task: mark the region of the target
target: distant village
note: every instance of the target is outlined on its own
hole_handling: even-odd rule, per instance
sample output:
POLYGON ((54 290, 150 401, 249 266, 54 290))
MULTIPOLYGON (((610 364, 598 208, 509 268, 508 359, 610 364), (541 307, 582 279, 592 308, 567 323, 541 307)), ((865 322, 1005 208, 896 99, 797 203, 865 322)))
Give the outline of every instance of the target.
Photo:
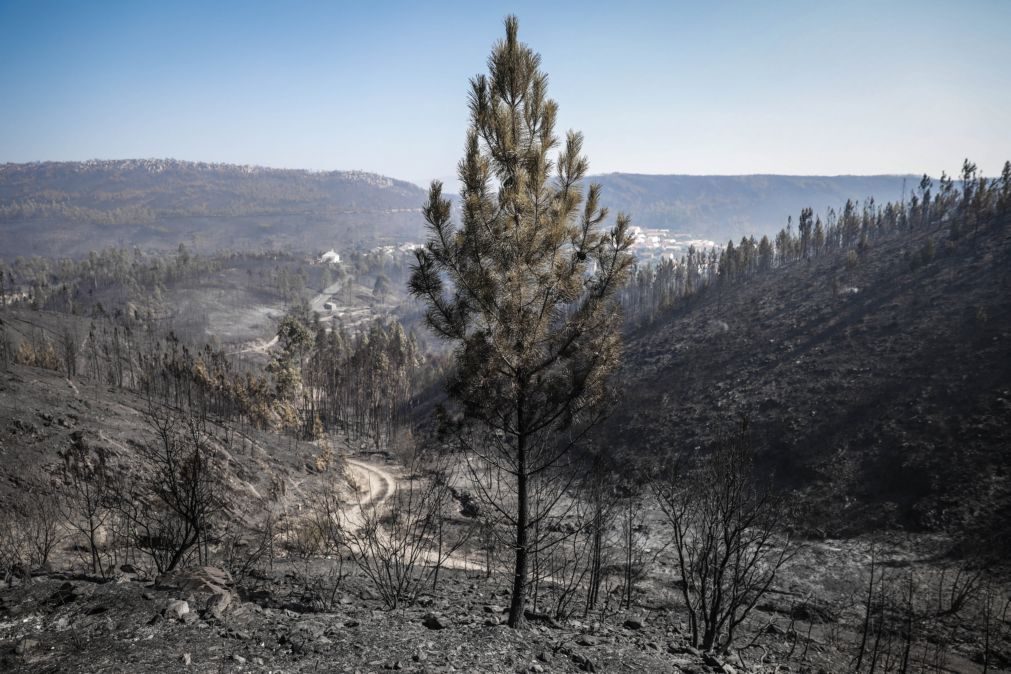
MULTIPOLYGON (((630 228, 635 240, 631 250, 639 263, 648 265, 657 264, 664 260, 676 260, 686 254, 690 247, 701 250, 717 247, 715 242, 708 240, 691 238, 690 234, 673 232, 667 229, 655 228, 645 228, 634 226, 630 228)), ((408 242, 400 244, 377 246, 368 252, 373 255, 379 255, 392 259, 412 254, 415 249, 422 247, 419 243, 408 242)), ((342 256, 334 249, 330 249, 319 256, 316 260, 318 264, 340 265, 342 256)))
POLYGON ((693 247, 699 250, 717 247, 714 241, 690 238, 690 234, 680 233, 675 233, 668 229, 648 228, 634 226, 630 228, 635 240, 631 250, 639 263, 648 265, 657 264, 664 260, 675 260, 686 254, 689 248, 693 247))

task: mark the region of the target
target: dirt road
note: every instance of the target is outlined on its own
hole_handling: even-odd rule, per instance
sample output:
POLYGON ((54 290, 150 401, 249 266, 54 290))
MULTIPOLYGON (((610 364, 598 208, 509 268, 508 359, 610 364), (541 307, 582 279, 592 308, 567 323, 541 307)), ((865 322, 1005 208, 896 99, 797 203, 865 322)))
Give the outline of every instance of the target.
POLYGON ((380 506, 396 491, 396 478, 385 468, 376 464, 356 459, 347 458, 346 462, 355 474, 354 481, 359 490, 365 490, 360 505, 367 505, 380 506))
MULTIPOLYGON (((338 282, 327 287, 310 301, 310 307, 312 311, 323 313, 324 309, 323 307, 333 293, 337 293, 342 283, 338 282)), ((237 355, 245 353, 267 353, 279 341, 279 337, 275 334, 269 341, 261 341, 244 348, 229 352, 229 355, 237 355)))
MULTIPOLYGON (((361 495, 360 506, 379 507, 396 492, 399 478, 385 466, 357 459, 347 458, 345 460, 353 473, 354 485, 358 488, 361 495)), ((483 562, 470 558, 458 551, 442 561, 441 567, 471 571, 483 571, 485 567, 483 562)), ((435 565, 439 559, 435 550, 426 550, 421 553, 421 558, 425 563, 435 565)), ((361 526, 363 520, 360 509, 349 517, 347 524, 354 526, 361 526)))
POLYGON ((277 334, 271 340, 257 343, 251 346, 241 349, 229 352, 228 355, 235 355, 254 352, 261 353, 266 353, 280 340, 277 334))
POLYGON ((324 313, 324 305, 332 295, 340 289, 342 284, 341 282, 336 282, 326 288, 312 299, 310 303, 311 310, 320 313, 324 313))

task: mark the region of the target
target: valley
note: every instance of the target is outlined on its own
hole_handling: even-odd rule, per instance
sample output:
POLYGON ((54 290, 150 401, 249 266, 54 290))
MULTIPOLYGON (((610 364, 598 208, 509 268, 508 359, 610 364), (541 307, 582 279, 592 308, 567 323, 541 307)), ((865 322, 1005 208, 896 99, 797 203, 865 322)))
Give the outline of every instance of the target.
POLYGON ((0 2, 4 103, 0 108, 0 673, 246 673, 1011 674, 1011 162, 1005 136, 1011 86, 1011 3, 885 3, 520 3, 525 20, 486 5, 347 3, 36 3, 0 2))
POLYGON ((158 409, 198 419, 224 508, 206 559, 229 578, 188 596, 191 613, 168 619, 180 586, 120 543, 101 549, 102 573, 70 573, 83 559, 70 529, 54 537, 47 564, 65 571, 26 575, 10 566, 3 610, 17 620, 0 624, 0 638, 29 651, 46 642, 52 668, 86 654, 109 661, 108 641, 156 638, 164 645, 136 664, 166 671, 193 649, 194 637, 236 666, 258 661, 298 672, 343 662, 493 669, 507 661, 588 669, 627 663, 654 671, 686 671, 709 662, 695 647, 678 588, 679 560, 659 494, 666 458, 721 446, 733 425, 745 419, 759 475, 773 476, 788 512, 771 548, 790 555, 741 627, 750 639, 719 657, 720 666, 759 671, 786 666, 842 672, 862 657, 882 658, 886 671, 905 658, 946 671, 975 672, 981 657, 996 663, 1010 635, 995 619, 1006 591, 1003 547, 1009 491, 1002 457, 1008 442, 1006 416, 1009 240, 1000 226, 954 240, 950 219, 932 225, 875 234, 856 255, 828 250, 762 270, 744 258, 740 283, 726 277, 728 248, 720 248, 720 272, 666 295, 640 287, 632 297, 668 297, 643 315, 639 298, 627 306, 625 362, 616 378, 611 415, 543 488, 554 523, 534 558, 529 618, 544 638, 475 651, 467 647, 503 630, 498 598, 510 579, 501 551, 509 538, 495 509, 515 502, 500 486, 501 475, 483 452, 442 455, 427 419, 442 362, 438 350, 426 353, 402 374, 411 392, 381 417, 355 419, 371 396, 368 384, 330 413, 326 371, 316 372, 329 339, 361 339, 372 323, 418 314, 391 278, 404 279, 408 257, 388 258, 379 249, 331 267, 299 254, 207 257, 181 250, 173 257, 133 258, 135 282, 123 285, 94 260, 90 268, 63 268, 54 283, 29 285, 0 312, 6 339, 0 495, 16 510, 24 492, 61 498, 72 449, 101 459, 116 480, 140 480, 145 471, 143 444, 157 427, 158 409), (278 387, 269 411, 226 412, 213 388, 199 388, 200 367, 225 358, 238 373, 301 371, 303 397, 286 399, 278 387), (57 348, 69 335, 112 335, 119 323, 125 334, 166 330, 202 356, 141 375, 146 339, 127 345, 96 341, 97 364, 82 345, 80 368, 69 372, 57 348), (614 496, 595 502, 592 456, 603 457, 614 496), (378 620, 404 641, 373 643, 360 630, 378 620), (287 329, 294 318, 318 333, 310 354, 287 329), (594 553, 594 517, 607 517, 603 548, 594 553), (583 593, 589 577, 602 593, 591 611, 583 593), (567 473, 582 475, 577 491, 556 480, 567 473), (228 612, 200 608, 204 602, 235 604, 228 612), (915 481, 941 471, 949 477, 944 483, 915 481), (925 264, 914 257, 931 246, 937 252, 925 264), (585 576, 599 554, 600 576, 585 576), (152 376, 178 382, 151 388, 152 376))

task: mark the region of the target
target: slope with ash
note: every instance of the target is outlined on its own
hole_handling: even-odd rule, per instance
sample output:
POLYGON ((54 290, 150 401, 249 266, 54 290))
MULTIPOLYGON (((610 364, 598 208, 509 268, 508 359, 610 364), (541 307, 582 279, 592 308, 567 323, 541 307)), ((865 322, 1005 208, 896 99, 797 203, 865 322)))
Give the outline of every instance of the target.
POLYGON ((1011 484, 1008 455, 1011 444, 1011 240, 1005 228, 950 242, 944 230, 914 232, 877 241, 861 254, 839 255, 797 261, 729 288, 714 287, 629 337, 623 374, 624 400, 605 429, 619 449, 638 454, 704 448, 746 416, 754 440, 764 460, 782 482, 798 491, 809 520, 834 532, 856 531, 869 526, 908 526, 931 529, 963 527, 993 535, 1007 529, 1011 516, 1011 484), (925 265, 920 263, 929 238, 936 253, 925 265))

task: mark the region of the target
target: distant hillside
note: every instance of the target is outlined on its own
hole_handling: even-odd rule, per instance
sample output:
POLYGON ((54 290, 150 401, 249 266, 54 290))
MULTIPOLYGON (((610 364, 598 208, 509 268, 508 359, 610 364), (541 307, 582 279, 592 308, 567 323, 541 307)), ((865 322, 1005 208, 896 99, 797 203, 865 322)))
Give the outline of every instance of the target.
MULTIPOLYGON (((6 243, 0 257, 79 255, 104 246, 176 247, 182 241, 202 250, 280 248, 310 250, 398 241, 420 241, 425 237, 421 212, 426 192, 411 183, 364 172, 322 172, 165 160, 79 161, 0 165, 0 231, 6 243)), ((839 210, 848 198, 859 202, 872 195, 878 203, 901 198, 903 176, 710 176, 610 174, 591 177, 605 187, 604 202, 611 210, 631 213, 634 225, 666 228, 721 242, 747 234, 773 233, 785 225, 787 216, 809 206, 822 214, 829 206, 839 210)), ((907 177, 907 191, 918 181, 907 177)))
POLYGON ((73 255, 109 245, 174 246, 183 241, 202 249, 284 247, 306 250, 397 240, 418 240, 422 234, 424 192, 413 184, 363 172, 315 172, 168 160, 119 160, 115 161, 57 162, 0 165, 0 228, 5 244, 0 255, 73 255))
POLYGON ((766 175, 724 176, 657 175, 613 173, 589 178, 604 187, 602 202, 612 210, 630 213, 634 224, 645 227, 665 228, 724 243, 732 237, 735 241, 744 235, 772 234, 786 225, 788 215, 796 216, 802 208, 809 207, 822 214, 830 207, 839 211, 848 198, 860 202, 871 196, 879 203, 901 200, 905 179, 907 196, 918 182, 919 177, 882 175, 874 176, 800 176, 766 175))

